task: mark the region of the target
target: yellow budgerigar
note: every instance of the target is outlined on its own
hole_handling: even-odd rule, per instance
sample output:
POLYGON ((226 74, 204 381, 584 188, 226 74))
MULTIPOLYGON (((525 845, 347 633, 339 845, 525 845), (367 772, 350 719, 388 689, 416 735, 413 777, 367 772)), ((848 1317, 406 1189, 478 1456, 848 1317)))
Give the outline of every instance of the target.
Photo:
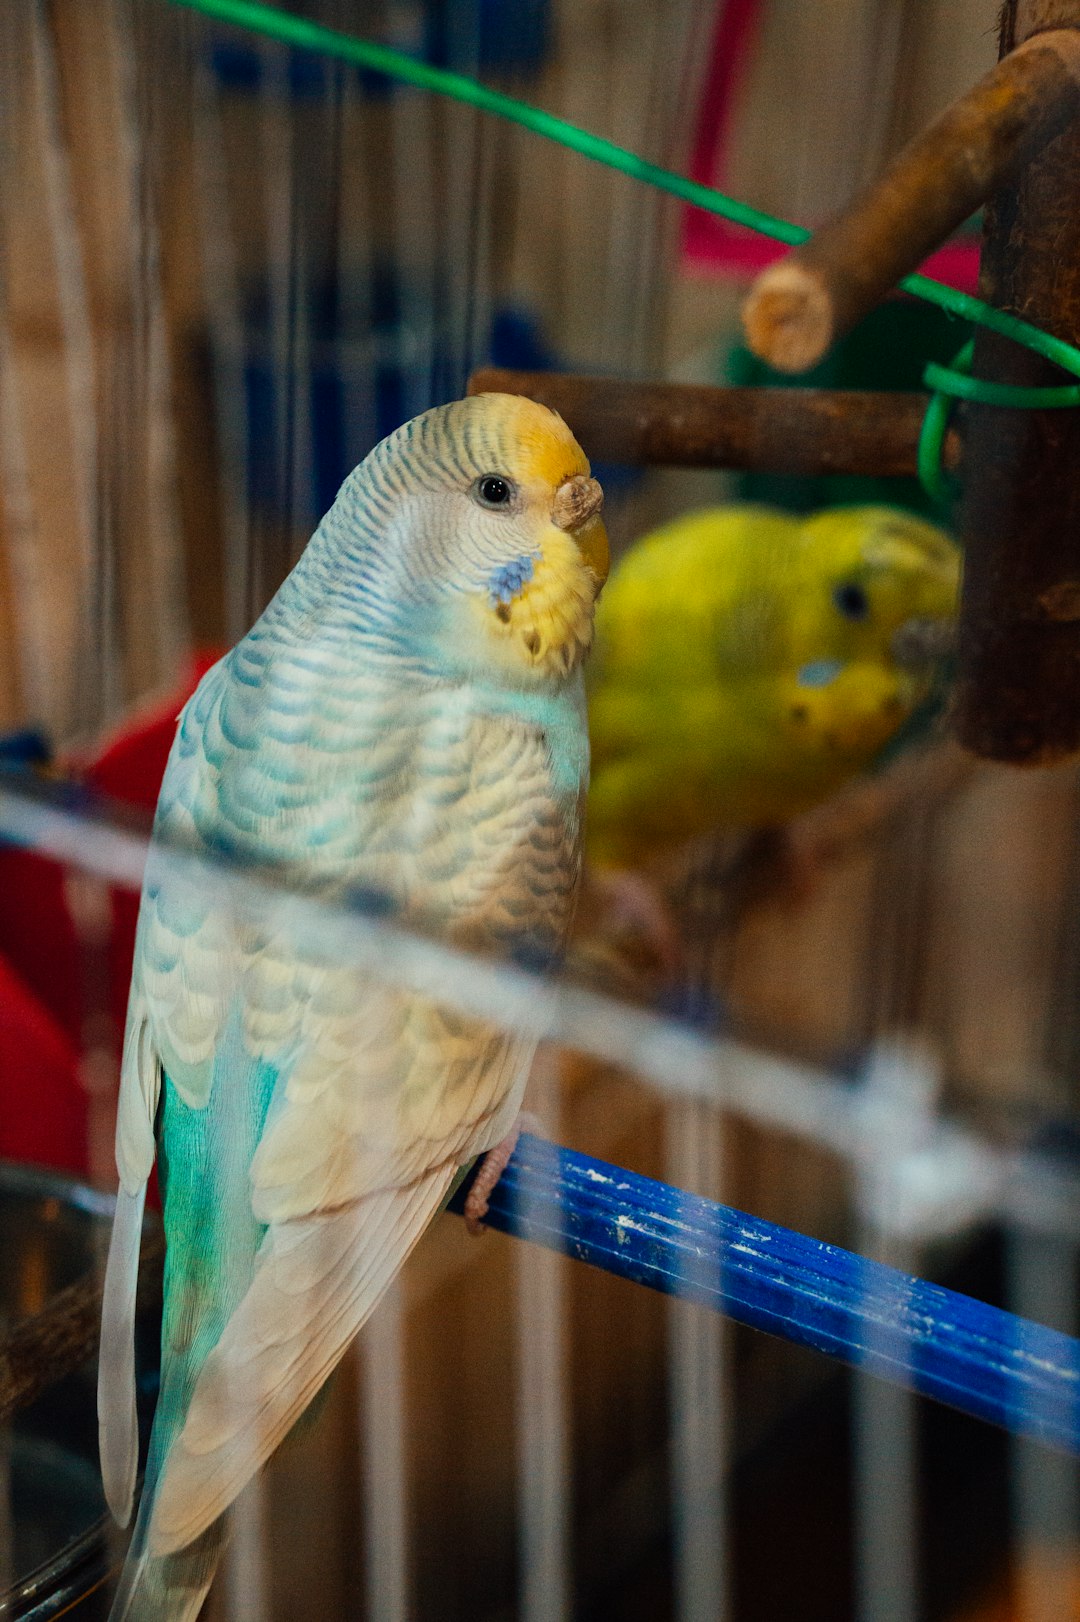
POLYGON ((806 517, 745 503, 685 515, 636 543, 614 571, 600 604, 589 701, 593 765, 587 824, 588 852, 601 865, 632 865, 661 848, 724 828, 777 827, 810 809, 871 765, 932 693, 951 635, 958 593, 959 553, 946 533, 909 513, 884 506, 835 507, 806 517))

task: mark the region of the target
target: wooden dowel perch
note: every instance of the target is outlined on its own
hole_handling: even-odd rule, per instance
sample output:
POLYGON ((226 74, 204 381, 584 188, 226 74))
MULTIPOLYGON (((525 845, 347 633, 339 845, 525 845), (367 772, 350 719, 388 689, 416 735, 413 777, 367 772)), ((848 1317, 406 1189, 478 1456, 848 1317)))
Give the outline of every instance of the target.
MULTIPOLYGON (((43 1311, 18 1323, 0 1338, 0 1423, 29 1404, 57 1381, 82 1366, 96 1351, 99 1341, 103 1282, 91 1275, 57 1293, 43 1311)), ((155 1308, 161 1301, 164 1237, 159 1230, 144 1235, 140 1264, 137 1304, 139 1313, 155 1308)))
POLYGON ((1057 28, 1024 42, 902 151, 883 175, 843 213, 759 277, 745 303, 743 321, 749 349, 779 370, 792 373, 807 371, 903 277, 911 272, 995 191, 1017 175, 1036 153, 1070 124, 1080 109, 1080 38, 1072 30, 1057 28))
MULTIPOLYGON (((969 405, 965 437, 965 495, 961 526, 966 556, 957 656, 956 728, 961 742, 981 756, 1017 764, 1050 764, 1080 750, 1080 410, 1029 411, 969 405)), ((979 292, 984 299, 1077 345, 1080 341, 1080 125, 1079 121, 1033 160, 1020 179, 995 194, 986 211, 979 292)), ((1062 372, 1032 352, 980 328, 972 368, 976 376, 1026 386, 1061 384, 1062 372)), ((1001 49, 1007 50, 1033 26, 1080 25, 1080 3, 1068 0, 1011 0, 1004 13, 1001 49)), ((1068 36, 1080 52, 1080 33, 1068 36)))
MULTIPOLYGON (((722 468, 807 475, 840 474, 914 476, 918 440, 928 396, 917 393, 879 393, 767 388, 730 388, 638 382, 546 372, 519 372, 489 368, 477 371, 469 381, 469 394, 491 391, 525 395, 559 412, 593 459, 643 465, 722 468)), ((959 462, 960 440, 952 429, 945 445, 945 464, 952 469, 959 462)))

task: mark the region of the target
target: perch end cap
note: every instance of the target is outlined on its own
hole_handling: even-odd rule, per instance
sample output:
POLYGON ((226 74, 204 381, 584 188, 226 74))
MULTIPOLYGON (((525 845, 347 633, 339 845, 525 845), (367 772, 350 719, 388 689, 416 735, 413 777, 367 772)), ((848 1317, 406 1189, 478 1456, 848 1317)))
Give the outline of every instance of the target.
POLYGON ((823 282, 813 271, 788 260, 769 267, 756 281, 745 302, 742 318, 747 344, 756 356, 784 373, 800 373, 810 369, 826 354, 834 336, 834 316, 831 299, 823 282))

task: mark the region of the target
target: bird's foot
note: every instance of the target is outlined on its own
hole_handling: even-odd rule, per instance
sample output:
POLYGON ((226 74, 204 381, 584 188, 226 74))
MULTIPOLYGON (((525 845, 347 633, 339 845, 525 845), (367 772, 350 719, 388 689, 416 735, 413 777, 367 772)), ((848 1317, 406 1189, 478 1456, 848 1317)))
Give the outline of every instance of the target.
POLYGON ((467 1232, 473 1237, 479 1237, 485 1230, 483 1219, 487 1214, 490 1196, 511 1158, 523 1129, 544 1136, 542 1124, 537 1116, 523 1111, 517 1117, 510 1131, 503 1140, 484 1154, 464 1204, 463 1214, 467 1232))

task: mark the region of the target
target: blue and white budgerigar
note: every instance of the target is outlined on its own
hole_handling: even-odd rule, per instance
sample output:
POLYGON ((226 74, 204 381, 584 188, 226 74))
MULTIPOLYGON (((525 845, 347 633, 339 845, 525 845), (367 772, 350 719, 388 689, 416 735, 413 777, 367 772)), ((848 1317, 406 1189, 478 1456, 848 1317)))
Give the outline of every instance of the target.
POLYGON ((106 1276, 99 1386, 102 1471, 110 1507, 127 1524, 138 1470, 132 1347, 138 1252, 147 1179, 158 1156, 167 1246, 161 1383, 141 1506, 113 1617, 173 1622, 196 1617, 223 1545, 223 1513, 312 1401, 448 1193, 461 1165, 490 1150, 468 1213, 478 1221, 519 1108, 532 1050, 528 1040, 327 959, 278 912, 242 918, 208 865, 204 879, 179 878, 162 855, 167 844, 256 863, 334 903, 374 903, 400 921, 472 948, 553 960, 562 949, 573 904, 589 757, 581 669, 608 560, 599 488, 576 441, 558 416, 522 398, 490 394, 432 409, 389 436, 348 478, 297 565, 251 632, 209 672, 182 713, 160 797, 142 899, 124 1048, 116 1142, 120 1187, 106 1276))

